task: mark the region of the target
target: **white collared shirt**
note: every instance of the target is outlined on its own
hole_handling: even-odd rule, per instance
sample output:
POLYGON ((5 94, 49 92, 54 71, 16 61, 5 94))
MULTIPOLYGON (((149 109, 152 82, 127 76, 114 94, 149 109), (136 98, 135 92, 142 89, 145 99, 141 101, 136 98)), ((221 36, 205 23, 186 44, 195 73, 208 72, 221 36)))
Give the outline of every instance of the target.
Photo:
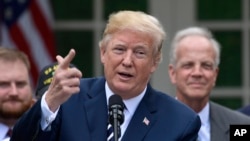
POLYGON ((205 106, 198 114, 200 116, 201 122, 201 127, 198 134, 198 141, 210 141, 210 121, 209 110, 210 108, 209 101, 205 106))
MULTIPOLYGON (((121 126, 121 135, 120 139, 122 139, 123 136, 131 119, 141 100, 145 94, 147 87, 143 90, 144 91, 137 96, 130 99, 123 100, 123 102, 126 106, 126 109, 124 109, 124 121, 122 125, 121 126)), ((105 89, 106 93, 107 102, 108 104, 109 97, 114 94, 110 89, 106 81, 105 85, 105 89)))
POLYGON ((9 127, 8 126, 2 123, 0 123, 0 141, 7 141, 11 138, 10 137, 6 137, 7 131, 8 133, 9 127))

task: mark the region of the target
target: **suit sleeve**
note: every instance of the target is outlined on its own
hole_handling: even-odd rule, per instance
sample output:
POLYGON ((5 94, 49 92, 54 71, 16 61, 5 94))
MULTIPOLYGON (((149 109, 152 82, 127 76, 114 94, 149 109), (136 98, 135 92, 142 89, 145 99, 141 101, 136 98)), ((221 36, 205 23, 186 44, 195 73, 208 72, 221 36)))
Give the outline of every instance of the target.
POLYGON ((51 137, 52 131, 46 131, 46 132, 41 130, 40 121, 41 123, 41 108, 40 103, 41 105, 41 100, 40 100, 36 102, 31 109, 26 112, 19 120, 14 127, 12 136, 10 140, 11 141, 49 141, 51 137))
POLYGON ((186 132, 183 134, 185 134, 183 139, 181 140, 186 141, 197 141, 198 135, 198 133, 200 129, 201 125, 201 121, 199 116, 197 115, 194 119, 194 120, 190 122, 190 123, 186 129, 186 132))

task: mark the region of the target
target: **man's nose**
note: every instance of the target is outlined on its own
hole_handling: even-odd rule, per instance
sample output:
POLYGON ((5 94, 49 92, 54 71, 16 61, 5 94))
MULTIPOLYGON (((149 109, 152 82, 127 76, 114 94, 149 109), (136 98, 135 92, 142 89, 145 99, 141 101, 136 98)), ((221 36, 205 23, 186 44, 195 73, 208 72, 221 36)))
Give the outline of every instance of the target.
POLYGON ((124 53, 123 61, 123 65, 129 67, 132 65, 132 52, 130 52, 128 51, 125 55, 124 53))
POLYGON ((15 83, 11 83, 10 92, 11 95, 17 95, 18 94, 18 90, 16 89, 18 89, 16 84, 15 83))

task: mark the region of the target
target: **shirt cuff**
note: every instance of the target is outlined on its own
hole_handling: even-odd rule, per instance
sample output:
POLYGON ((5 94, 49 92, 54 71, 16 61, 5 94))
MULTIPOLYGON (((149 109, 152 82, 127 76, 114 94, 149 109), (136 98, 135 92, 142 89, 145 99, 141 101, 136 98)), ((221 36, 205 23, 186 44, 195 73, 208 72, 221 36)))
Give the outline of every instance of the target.
POLYGON ((47 93, 47 90, 43 96, 42 95, 41 104, 42 115, 41 120, 41 127, 43 131, 49 131, 51 126, 51 124, 55 119, 58 113, 60 107, 54 112, 51 111, 48 106, 45 100, 45 97, 47 93))

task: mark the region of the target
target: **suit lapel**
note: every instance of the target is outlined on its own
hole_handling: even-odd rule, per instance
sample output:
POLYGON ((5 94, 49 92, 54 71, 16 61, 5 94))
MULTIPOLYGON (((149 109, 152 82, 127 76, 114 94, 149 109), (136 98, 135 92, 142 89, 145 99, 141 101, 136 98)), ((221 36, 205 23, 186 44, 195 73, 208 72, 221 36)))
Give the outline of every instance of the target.
POLYGON ((99 82, 95 83, 90 91, 89 95, 90 99, 85 102, 87 103, 84 104, 86 111, 88 123, 89 128, 91 136, 91 139, 95 141, 99 140, 105 140, 107 135, 106 136, 107 126, 107 117, 108 112, 107 109, 107 105, 105 91, 105 81, 103 78, 102 81, 97 81, 99 82))
POLYGON ((126 130, 122 139, 122 141, 136 141, 143 140, 144 137, 147 133, 151 127, 152 127, 156 120, 152 113, 154 113, 156 109, 153 108, 154 106, 149 107, 148 105, 152 105, 154 103, 150 100, 154 99, 152 98, 151 89, 149 85, 145 95, 143 99, 142 99, 135 112, 126 130))
POLYGON ((211 102, 210 103, 210 112, 211 116, 210 114, 211 121, 210 119, 211 123, 211 140, 214 141, 218 141, 225 140, 229 134, 229 127, 227 123, 224 121, 228 121, 224 119, 227 117, 223 117, 223 115, 224 114, 219 113, 223 111, 220 111, 220 107, 218 107, 215 103, 211 102), (220 115, 221 115, 222 115, 221 117, 220 115), (222 133, 224 134, 221 134, 222 133))

